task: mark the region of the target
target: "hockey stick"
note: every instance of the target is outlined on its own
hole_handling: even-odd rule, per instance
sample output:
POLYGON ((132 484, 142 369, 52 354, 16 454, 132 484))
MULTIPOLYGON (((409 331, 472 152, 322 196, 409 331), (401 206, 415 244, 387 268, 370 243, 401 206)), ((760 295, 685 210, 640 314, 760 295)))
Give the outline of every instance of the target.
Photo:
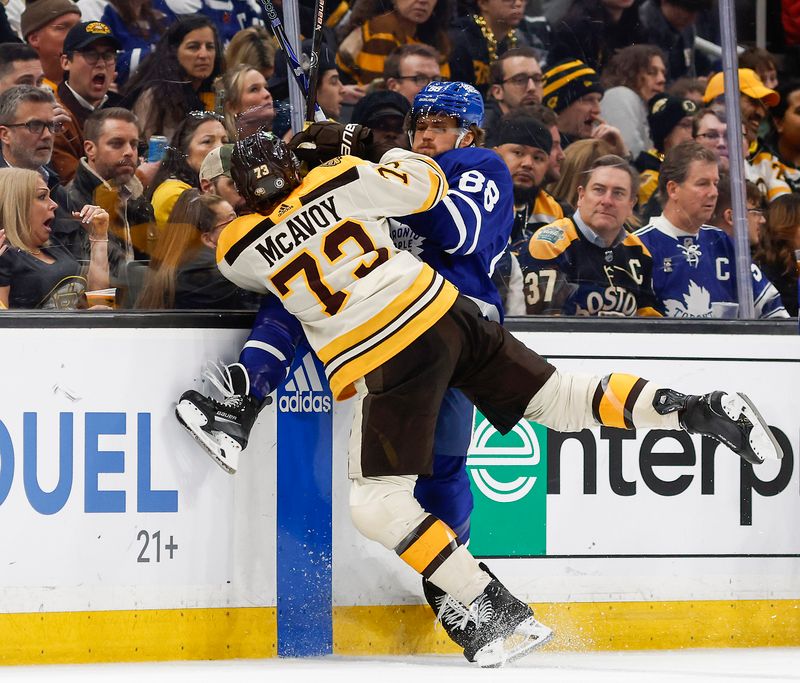
POLYGON ((306 122, 313 122, 315 118, 317 93, 319 74, 319 66, 324 18, 324 14, 325 0, 316 0, 312 45, 309 70, 308 75, 308 91, 306 97, 306 113, 305 118, 306 122))
MULTIPOLYGON (((269 21, 273 34, 286 57, 287 67, 291 72, 303 95, 308 98, 309 86, 308 76, 302 66, 288 38, 280 18, 277 13, 271 0, 260 0, 269 21)), ((323 111, 318 105, 314 104, 314 120, 327 120, 323 111)))

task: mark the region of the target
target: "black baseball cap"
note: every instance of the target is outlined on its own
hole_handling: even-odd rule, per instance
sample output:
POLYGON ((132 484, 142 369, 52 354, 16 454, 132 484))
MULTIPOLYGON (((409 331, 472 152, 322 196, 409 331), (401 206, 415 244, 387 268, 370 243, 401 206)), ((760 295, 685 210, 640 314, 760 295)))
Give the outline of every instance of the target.
POLYGON ((96 21, 89 22, 81 22, 72 27, 65 38, 63 48, 63 53, 67 54, 77 51, 83 50, 96 42, 107 41, 117 50, 121 49, 121 44, 118 39, 114 36, 109 26, 102 22, 96 21))

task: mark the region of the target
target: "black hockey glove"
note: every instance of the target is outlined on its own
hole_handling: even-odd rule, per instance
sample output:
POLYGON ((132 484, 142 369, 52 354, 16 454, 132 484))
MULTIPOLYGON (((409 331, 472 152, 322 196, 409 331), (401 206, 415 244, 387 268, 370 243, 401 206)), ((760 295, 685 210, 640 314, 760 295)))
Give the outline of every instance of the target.
POLYGON ((297 134, 291 139, 289 146, 298 158, 312 168, 328 161, 338 156, 350 155, 366 159, 370 159, 372 148, 372 130, 366 127, 356 124, 342 124, 330 121, 313 123, 305 130, 297 134))

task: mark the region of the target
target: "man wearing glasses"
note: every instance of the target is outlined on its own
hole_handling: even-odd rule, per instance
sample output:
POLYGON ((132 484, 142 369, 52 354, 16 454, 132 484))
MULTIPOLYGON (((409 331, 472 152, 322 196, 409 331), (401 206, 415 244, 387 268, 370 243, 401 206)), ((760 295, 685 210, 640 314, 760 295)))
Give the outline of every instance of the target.
MULTIPOLYGON (((13 87, 0 94, 0 167, 13 167, 39 171, 44 175, 51 190, 59 185, 59 177, 48 165, 51 159, 55 137, 62 129, 62 124, 54 116, 55 100, 51 90, 24 85, 13 87)), ((58 196, 53 196, 54 200, 58 202, 58 196)))
POLYGON ((542 99, 544 77, 534 49, 529 47, 520 47, 508 51, 489 65, 490 85, 488 93, 484 126, 488 131, 504 116, 520 108, 541 103, 542 99))
POLYGON ((74 176, 80 159, 84 154, 84 139, 83 130, 86 119, 94 110, 108 106, 118 106, 121 99, 117 94, 109 91, 115 75, 117 51, 121 45, 107 25, 100 21, 77 23, 66 36, 61 61, 65 76, 64 80, 57 86, 56 95, 59 102, 69 115, 62 134, 56 136, 52 164, 64 184, 71 181, 74 176))
POLYGON ((433 81, 442 81, 440 62, 439 52, 434 48, 425 44, 408 44, 395 49, 385 60, 383 76, 388 90, 397 92, 406 98, 410 105, 419 91, 433 81))

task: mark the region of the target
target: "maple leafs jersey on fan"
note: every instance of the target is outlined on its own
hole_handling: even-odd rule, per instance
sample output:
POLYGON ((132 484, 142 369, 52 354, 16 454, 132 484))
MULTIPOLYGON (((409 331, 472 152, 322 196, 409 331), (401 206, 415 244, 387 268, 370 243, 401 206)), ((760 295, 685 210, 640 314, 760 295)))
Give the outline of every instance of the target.
POLYGON ((530 240, 527 250, 520 251, 519 262, 523 272, 526 309, 527 314, 561 313, 565 315, 592 316, 661 316, 660 307, 652 290, 652 261, 649 252, 639 239, 623 231, 616 243, 606 248, 595 244, 584 235, 573 218, 567 217, 539 229, 530 240))
POLYGON ((288 313, 299 320, 309 343, 323 362, 334 397, 341 400, 353 394, 352 383, 410 344, 444 315, 456 299, 457 290, 438 273, 408 253, 396 250, 390 238, 387 217, 426 211, 439 202, 449 188, 443 172, 431 158, 394 148, 377 165, 351 156, 339 157, 312 170, 301 184, 267 216, 254 214, 238 217, 223 230, 217 248, 218 267, 224 276, 244 289, 276 296, 288 313))
POLYGON ((439 204, 424 214, 415 214, 392 221, 392 237, 396 246, 413 253, 458 287, 460 293, 475 301, 485 318, 499 322, 503 320, 503 309, 497 289, 491 280, 495 265, 507 247, 514 220, 512 179, 506 165, 495 152, 483 148, 467 147, 447 151, 434 158, 445 173, 450 189, 439 204))
MULTIPOLYGON (((648 248, 653 258, 653 278, 654 290, 669 317, 716 317, 713 303, 736 303, 738 299, 736 279, 736 259, 733 243, 726 233, 716 227, 702 226, 696 236, 682 231, 661 215, 635 233, 648 248)), ((751 263, 755 313, 758 318, 772 318, 789 317, 781 302, 779 293, 755 265, 751 263)))

